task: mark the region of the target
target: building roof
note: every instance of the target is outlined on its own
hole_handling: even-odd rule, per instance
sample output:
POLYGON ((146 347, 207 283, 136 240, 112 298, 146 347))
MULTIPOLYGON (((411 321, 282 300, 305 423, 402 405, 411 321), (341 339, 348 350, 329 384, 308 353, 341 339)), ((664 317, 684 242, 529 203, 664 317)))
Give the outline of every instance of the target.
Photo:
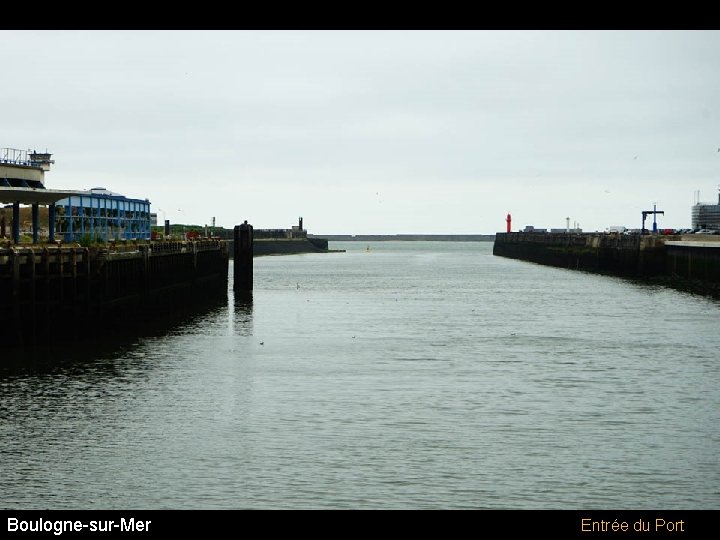
POLYGON ((38 203, 44 205, 48 205, 71 196, 88 195, 88 191, 72 190, 57 190, 37 188, 0 187, 0 203, 10 203, 19 202, 22 204, 31 204, 38 203))

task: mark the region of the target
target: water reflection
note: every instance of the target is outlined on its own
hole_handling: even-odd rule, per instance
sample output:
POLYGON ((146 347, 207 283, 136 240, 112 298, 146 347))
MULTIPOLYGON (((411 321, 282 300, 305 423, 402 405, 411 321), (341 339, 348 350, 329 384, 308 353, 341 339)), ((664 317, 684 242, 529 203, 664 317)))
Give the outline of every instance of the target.
POLYGON ((194 328, 201 321, 222 310, 230 311, 227 296, 205 298, 207 299, 166 310, 155 310, 134 318, 119 319, 90 332, 79 330, 74 333, 66 335, 60 340, 39 340, 34 344, 21 348, 11 348, 0 354, 0 379, 20 375, 41 374, 62 371, 66 374, 79 370, 101 372, 112 374, 116 369, 115 360, 131 358, 141 362, 145 356, 143 352, 148 341, 164 338, 176 332, 185 333, 187 328, 194 328))
POLYGON ((253 336, 253 298, 252 291, 241 292, 241 291, 230 292, 228 315, 228 335, 253 336))

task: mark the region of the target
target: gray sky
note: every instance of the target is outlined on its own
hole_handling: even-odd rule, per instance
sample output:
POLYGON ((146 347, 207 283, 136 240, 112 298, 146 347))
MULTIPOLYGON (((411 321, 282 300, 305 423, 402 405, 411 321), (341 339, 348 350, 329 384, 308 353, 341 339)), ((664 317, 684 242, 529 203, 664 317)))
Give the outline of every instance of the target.
POLYGON ((690 207, 698 189, 702 201, 717 202, 720 180, 720 31, 0 31, 0 94, 3 106, 1 147, 48 150, 57 162, 45 177, 48 189, 85 189, 101 186, 130 197, 149 198, 160 219, 205 225, 215 216, 219 226, 230 227, 246 219, 257 228, 287 228, 303 215, 305 227, 313 234, 490 233, 504 230, 506 213, 512 213, 514 230, 527 226, 565 228, 566 217, 588 232, 616 225, 640 228, 642 212, 657 203, 660 227, 690 227, 690 207))

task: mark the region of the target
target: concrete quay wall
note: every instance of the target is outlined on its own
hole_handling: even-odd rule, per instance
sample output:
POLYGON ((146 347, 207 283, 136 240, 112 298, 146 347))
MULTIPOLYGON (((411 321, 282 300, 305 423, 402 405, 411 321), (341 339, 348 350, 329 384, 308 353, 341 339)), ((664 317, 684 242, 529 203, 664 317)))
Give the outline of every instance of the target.
POLYGON ((55 246, 21 246, 0 249, 0 333, 5 343, 16 347, 60 341, 75 341, 92 333, 112 332, 114 328, 146 321, 164 312, 191 309, 201 301, 226 295, 228 283, 228 252, 226 243, 219 241, 168 242, 98 248, 55 246))
POLYGON ((494 255, 525 260, 541 264, 574 269, 609 273, 628 276, 647 276, 665 274, 664 242, 660 237, 647 235, 629 235, 594 233, 585 234, 531 233, 519 233, 497 233, 493 248, 494 255))
POLYGON ((667 272, 669 276, 683 279, 713 283, 720 286, 720 242, 705 242, 667 241, 666 246, 666 252, 667 272))
POLYGON ((708 237, 668 235, 630 235, 599 233, 573 234, 542 233, 497 233, 493 249, 494 255, 559 267, 636 278, 648 278, 678 288, 712 296, 720 297, 720 237, 708 237))

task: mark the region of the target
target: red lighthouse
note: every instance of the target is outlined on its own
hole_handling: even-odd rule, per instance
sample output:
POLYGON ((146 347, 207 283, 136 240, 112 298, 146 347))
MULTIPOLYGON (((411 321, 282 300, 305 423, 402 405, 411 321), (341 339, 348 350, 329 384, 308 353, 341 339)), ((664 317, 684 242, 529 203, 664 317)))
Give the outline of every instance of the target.
POLYGON ((512 214, 508 213, 506 218, 506 222, 507 226, 506 232, 509 233, 511 232, 511 215, 512 214))

